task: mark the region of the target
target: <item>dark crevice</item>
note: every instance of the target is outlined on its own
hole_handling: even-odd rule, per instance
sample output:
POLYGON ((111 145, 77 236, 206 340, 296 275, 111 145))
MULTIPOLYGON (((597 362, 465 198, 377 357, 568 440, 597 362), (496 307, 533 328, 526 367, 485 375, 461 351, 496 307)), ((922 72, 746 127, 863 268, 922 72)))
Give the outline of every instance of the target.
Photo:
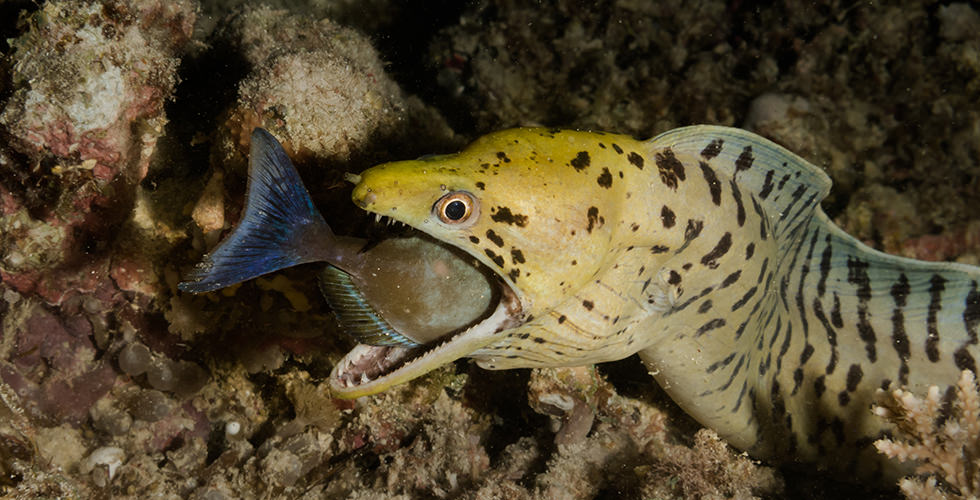
POLYGON ((417 0, 402 5, 398 21, 385 29, 383 34, 373 36, 372 41, 386 63, 388 72, 406 92, 416 95, 428 102, 432 102, 437 93, 436 72, 428 63, 428 51, 431 40, 444 28, 457 24, 462 13, 472 2, 462 2, 455 0, 435 0, 431 1, 417 0))

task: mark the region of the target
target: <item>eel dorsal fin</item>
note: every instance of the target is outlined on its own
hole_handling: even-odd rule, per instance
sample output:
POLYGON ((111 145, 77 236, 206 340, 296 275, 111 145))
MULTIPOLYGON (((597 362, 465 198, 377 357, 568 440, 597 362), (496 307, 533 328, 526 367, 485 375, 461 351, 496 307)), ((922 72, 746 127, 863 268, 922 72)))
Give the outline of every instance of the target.
POLYGON ((674 129, 659 135, 650 140, 651 146, 668 145, 675 152, 687 151, 710 163, 717 173, 738 183, 740 187, 753 193, 756 200, 767 215, 773 232, 778 238, 782 238, 810 216, 829 192, 832 181, 822 170, 779 145, 753 133, 740 129, 708 125, 697 125, 674 129))

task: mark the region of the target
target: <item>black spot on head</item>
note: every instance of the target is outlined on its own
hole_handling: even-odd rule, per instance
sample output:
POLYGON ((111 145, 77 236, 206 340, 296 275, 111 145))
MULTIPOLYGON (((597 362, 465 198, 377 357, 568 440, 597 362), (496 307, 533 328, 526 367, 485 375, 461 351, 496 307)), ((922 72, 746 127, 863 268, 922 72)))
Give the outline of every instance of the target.
POLYGON ((669 273, 667 282, 672 285, 676 285, 680 283, 682 279, 680 275, 675 270, 671 270, 669 273))
POLYGON ((751 259, 754 253, 755 246, 754 243, 749 243, 746 248, 746 260, 747 260, 751 259))
POLYGON ((604 188, 610 188, 612 184, 613 179, 611 174, 608 168, 603 167, 602 172, 597 179, 598 185, 604 188))
POLYGON ((504 259, 501 255, 497 255, 490 249, 484 249, 486 254, 497 266, 503 268, 504 266, 504 259))
POLYGON ((486 237, 499 247, 503 247, 503 241, 501 237, 495 233, 492 229, 488 229, 486 232, 486 237))
POLYGON ((521 250, 516 248, 512 248, 511 253, 512 259, 515 264, 520 263, 525 263, 525 259, 521 250))
POLYGON ((480 240, 478 237, 471 235, 469 238, 470 241, 475 244, 479 244, 480 240))
POLYGON ((669 247, 661 245, 655 245, 650 247, 650 250, 652 254, 658 254, 665 253, 669 251, 669 247))
POLYGON ((540 337, 534 337, 533 340, 536 343, 542 343, 540 344, 546 343, 546 340, 544 338, 540 337))
POLYGON ((496 157, 500 160, 506 163, 508 163, 511 161, 504 152, 501 151, 496 153, 496 157))
POLYGON ((501 222, 521 227, 525 227, 528 222, 528 216, 521 214, 513 214, 508 207, 501 206, 492 211, 491 218, 494 222, 501 222))
POLYGON ((581 151, 570 161, 570 165, 574 167, 578 171, 582 171, 590 165, 590 157, 588 151, 581 151))
POLYGON ((565 322, 567 318, 565 315, 560 315, 558 319, 557 320, 558 323, 561 324, 565 322))
POLYGON ((601 217, 600 218, 598 208, 592 205, 587 211, 587 230, 590 234, 594 228, 601 227, 605 219, 601 217))
POLYGON ((623 149, 619 146, 617 144, 613 143, 612 146, 613 148, 617 154, 621 154, 623 153, 623 149))
POLYGON ((481 190, 485 190, 485 183, 483 182, 476 182, 476 187, 481 190))
POLYGON ((628 161, 639 169, 642 170, 644 166, 644 158, 636 152, 630 152, 627 157, 628 161))
POLYGON ((592 301, 588 300, 583 300, 582 304, 585 309, 590 311, 594 308, 594 304, 592 301))
POLYGON ((514 283, 515 282, 516 282, 520 274, 520 270, 517 268, 512 268, 508 273, 508 275, 514 283))
POLYGON ((675 213, 671 210, 668 206, 664 205, 661 211, 661 217, 664 228, 669 229, 675 225, 676 219, 675 213))

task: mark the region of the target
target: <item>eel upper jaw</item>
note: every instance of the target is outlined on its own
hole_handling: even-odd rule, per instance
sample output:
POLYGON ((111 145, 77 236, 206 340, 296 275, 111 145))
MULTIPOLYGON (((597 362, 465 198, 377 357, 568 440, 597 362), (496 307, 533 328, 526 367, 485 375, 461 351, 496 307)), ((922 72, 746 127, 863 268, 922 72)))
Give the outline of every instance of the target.
POLYGON ((499 332, 518 326, 522 322, 524 307, 517 293, 502 280, 498 280, 501 291, 500 298, 493 312, 486 318, 465 330, 431 345, 413 348, 358 344, 335 365, 330 376, 330 385, 335 396, 342 398, 353 398, 374 394, 423 375, 443 365, 470 354, 496 340, 499 332))

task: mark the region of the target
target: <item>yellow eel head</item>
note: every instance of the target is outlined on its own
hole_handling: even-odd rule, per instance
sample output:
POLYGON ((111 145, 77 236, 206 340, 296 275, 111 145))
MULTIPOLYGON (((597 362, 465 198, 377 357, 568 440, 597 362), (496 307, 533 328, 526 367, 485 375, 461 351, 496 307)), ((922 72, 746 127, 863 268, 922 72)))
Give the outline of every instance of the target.
MULTIPOLYGON (((338 397, 355 397, 376 393, 419 376, 459 358, 469 356, 486 347, 505 348, 518 327, 546 314, 596 276, 610 252, 616 226, 605 222, 615 220, 623 194, 582 173, 598 152, 593 135, 586 133, 540 129, 512 129, 484 136, 457 154, 383 164, 362 172, 351 199, 365 211, 403 223, 474 256, 496 277, 500 287, 499 302, 489 315, 464 331, 412 351, 396 347, 357 345, 334 369, 330 382, 338 397)), ((479 359, 494 367, 494 359, 479 359)))

